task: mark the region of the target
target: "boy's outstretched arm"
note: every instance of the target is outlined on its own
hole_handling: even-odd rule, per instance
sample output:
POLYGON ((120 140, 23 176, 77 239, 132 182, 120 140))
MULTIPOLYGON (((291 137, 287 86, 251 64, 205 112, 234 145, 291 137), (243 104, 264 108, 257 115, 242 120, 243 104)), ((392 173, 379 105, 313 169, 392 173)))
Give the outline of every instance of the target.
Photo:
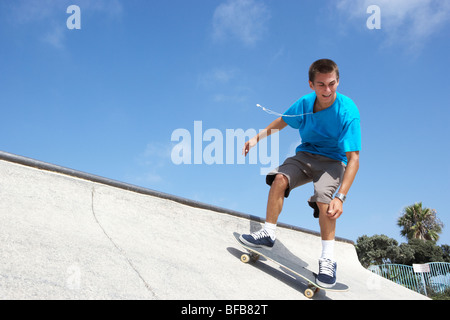
POLYGON ((250 150, 252 148, 261 140, 269 136, 273 133, 277 131, 279 131, 283 129, 287 126, 287 123, 282 119, 284 118, 280 117, 275 120, 266 128, 259 133, 254 137, 245 143, 242 152, 243 155, 246 156, 250 150))

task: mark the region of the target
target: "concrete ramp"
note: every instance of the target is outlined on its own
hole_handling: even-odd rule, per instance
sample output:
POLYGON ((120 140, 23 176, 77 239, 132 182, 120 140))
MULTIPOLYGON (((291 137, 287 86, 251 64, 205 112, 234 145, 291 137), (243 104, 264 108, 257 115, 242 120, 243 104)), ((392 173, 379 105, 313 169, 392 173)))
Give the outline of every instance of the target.
MULTIPOLYGON (((259 261, 254 264, 243 264, 239 259, 243 250, 235 243, 233 232, 249 232, 260 228, 261 220, 254 217, 148 190, 80 172, 1 152, 0 154, 0 299, 239 299, 307 299, 302 295, 307 285, 269 261, 259 261)), ((382 278, 364 269, 359 263, 353 243, 337 241, 338 279, 351 287, 346 293, 320 292, 313 299, 425 299, 425 297, 382 278)), ((282 225, 278 233, 278 247, 287 256, 316 272, 321 245, 319 236, 313 232, 282 225)))

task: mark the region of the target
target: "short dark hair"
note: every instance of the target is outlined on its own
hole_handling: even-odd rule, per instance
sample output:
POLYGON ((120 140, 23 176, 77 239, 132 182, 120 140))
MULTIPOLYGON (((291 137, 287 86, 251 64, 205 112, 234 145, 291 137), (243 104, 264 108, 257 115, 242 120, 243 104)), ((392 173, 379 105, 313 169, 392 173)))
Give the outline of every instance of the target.
POLYGON ((338 81, 339 79, 339 69, 336 63, 333 61, 329 59, 321 59, 316 61, 310 66, 309 73, 309 81, 313 82, 314 84, 315 77, 317 73, 330 73, 334 71, 336 72, 336 76, 338 81))

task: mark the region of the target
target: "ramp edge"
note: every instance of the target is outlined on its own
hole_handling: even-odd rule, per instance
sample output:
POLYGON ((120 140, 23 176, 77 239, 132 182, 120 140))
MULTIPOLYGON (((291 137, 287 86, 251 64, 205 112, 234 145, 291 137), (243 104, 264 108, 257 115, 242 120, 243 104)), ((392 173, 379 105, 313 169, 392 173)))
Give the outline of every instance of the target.
MULTIPOLYGON (((203 209, 234 216, 262 223, 264 223, 264 219, 260 217, 248 214, 189 199, 165 193, 142 187, 119 181, 84 172, 57 165, 18 155, 6 152, 0 150, 0 160, 18 164, 46 171, 53 172, 93 182, 121 189, 128 191, 172 201, 196 208, 203 209)), ((315 231, 299 227, 284 223, 278 223, 278 226, 283 228, 301 232, 321 237, 320 233, 315 231)), ((355 243, 351 240, 339 237, 336 237, 336 241, 352 244, 355 243)))

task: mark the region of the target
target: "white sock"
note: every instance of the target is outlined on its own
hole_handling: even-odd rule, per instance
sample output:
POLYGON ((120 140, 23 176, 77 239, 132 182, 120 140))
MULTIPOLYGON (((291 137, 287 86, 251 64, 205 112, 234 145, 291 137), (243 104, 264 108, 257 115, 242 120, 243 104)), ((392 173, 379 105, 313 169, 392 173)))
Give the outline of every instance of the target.
POLYGON ((334 261, 334 246, 335 240, 322 240, 322 253, 321 258, 324 259, 329 259, 334 261))
POLYGON ((264 228, 269 234, 272 240, 275 240, 276 238, 276 230, 277 226, 278 225, 266 222, 265 223, 264 228))

